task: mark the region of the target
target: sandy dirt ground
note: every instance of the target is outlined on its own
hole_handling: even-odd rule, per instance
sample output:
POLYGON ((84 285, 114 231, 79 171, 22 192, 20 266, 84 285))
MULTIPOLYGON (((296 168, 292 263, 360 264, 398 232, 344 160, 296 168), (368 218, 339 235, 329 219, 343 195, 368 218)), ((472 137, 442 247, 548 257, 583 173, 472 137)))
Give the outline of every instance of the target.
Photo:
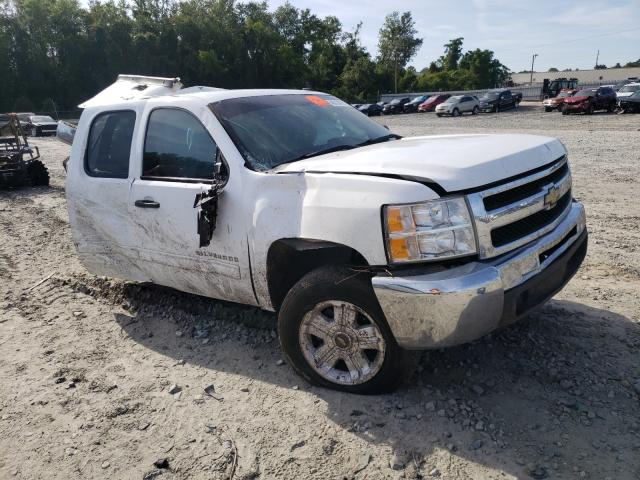
POLYGON ((563 116, 524 106, 517 111, 449 119, 423 114, 384 117, 378 120, 403 135, 475 132, 526 132, 560 137, 570 151, 576 197, 585 203, 591 237, 587 260, 570 285, 539 312, 511 327, 466 346, 425 353, 412 380, 395 394, 367 397, 342 394, 306 385, 282 360, 272 314, 177 292, 164 288, 95 277, 86 272, 75 257, 65 205, 63 160, 69 149, 54 139, 36 139, 52 177, 51 188, 26 188, 0 193, 0 478, 39 479, 384 479, 388 478, 499 479, 640 479, 640 202, 640 115, 563 116))

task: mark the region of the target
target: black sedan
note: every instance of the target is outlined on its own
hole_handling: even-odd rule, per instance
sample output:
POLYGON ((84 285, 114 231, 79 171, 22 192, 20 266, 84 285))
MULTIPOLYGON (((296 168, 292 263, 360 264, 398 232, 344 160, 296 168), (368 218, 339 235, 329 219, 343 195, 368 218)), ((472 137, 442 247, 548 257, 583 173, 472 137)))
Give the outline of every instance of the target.
POLYGON ((623 97, 618 99, 618 107, 622 113, 630 113, 634 112, 636 113, 640 113, 640 89, 630 96, 623 97))
POLYGON ((404 105, 403 109, 404 113, 416 113, 418 110, 419 105, 425 101, 429 98, 429 95, 424 95, 422 96, 416 97, 404 105))
POLYGON ((372 103, 374 104, 364 104, 359 107, 358 110, 362 113, 368 116, 377 116, 381 115, 383 107, 376 103, 372 103))
POLYGON ((396 98, 392 100, 383 107, 382 114, 394 114, 403 113, 403 106, 411 100, 407 97, 403 98, 396 98))

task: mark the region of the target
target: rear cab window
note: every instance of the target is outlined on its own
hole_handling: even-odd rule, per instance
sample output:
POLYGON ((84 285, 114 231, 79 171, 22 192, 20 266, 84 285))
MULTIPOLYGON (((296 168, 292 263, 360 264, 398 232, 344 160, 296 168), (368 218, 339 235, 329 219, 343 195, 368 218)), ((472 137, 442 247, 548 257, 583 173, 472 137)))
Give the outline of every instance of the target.
POLYGON ((129 165, 132 139, 136 118, 135 112, 131 110, 101 112, 92 121, 88 137, 87 148, 85 154, 84 167, 86 174, 93 177, 126 179, 129 175, 129 165))

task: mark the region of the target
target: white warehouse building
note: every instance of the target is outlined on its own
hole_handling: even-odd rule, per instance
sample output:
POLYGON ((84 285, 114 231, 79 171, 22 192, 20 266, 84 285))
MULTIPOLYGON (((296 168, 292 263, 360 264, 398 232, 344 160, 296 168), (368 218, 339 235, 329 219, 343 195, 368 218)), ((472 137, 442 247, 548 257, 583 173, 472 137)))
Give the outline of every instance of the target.
MULTIPOLYGON (((559 78, 577 78, 579 84, 606 84, 615 83, 632 78, 640 78, 640 67, 633 67, 629 68, 613 68, 594 70, 579 70, 552 72, 533 72, 533 77, 532 82, 535 84, 541 83, 546 79, 553 80, 559 78)), ((531 72, 525 73, 512 73, 512 80, 515 85, 525 85, 531 83, 531 72)))

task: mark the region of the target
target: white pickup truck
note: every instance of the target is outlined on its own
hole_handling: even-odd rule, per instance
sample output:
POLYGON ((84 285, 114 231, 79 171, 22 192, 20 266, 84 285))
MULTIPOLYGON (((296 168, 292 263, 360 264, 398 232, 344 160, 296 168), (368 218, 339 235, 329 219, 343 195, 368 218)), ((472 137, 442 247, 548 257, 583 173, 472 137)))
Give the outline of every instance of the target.
POLYGON ((406 373, 407 351, 445 347, 472 341, 523 316, 558 292, 574 274, 586 255, 587 235, 583 206, 572 198, 572 179, 564 146, 557 139, 526 135, 447 135, 401 138, 337 98, 319 92, 279 90, 225 90, 203 87, 182 89, 178 79, 120 76, 116 83, 87 102, 72 140, 66 191, 74 241, 82 263, 95 274, 155 283, 208 297, 252 305, 278 313, 278 332, 283 352, 294 369, 311 383, 355 393, 372 393, 392 390, 406 373))

